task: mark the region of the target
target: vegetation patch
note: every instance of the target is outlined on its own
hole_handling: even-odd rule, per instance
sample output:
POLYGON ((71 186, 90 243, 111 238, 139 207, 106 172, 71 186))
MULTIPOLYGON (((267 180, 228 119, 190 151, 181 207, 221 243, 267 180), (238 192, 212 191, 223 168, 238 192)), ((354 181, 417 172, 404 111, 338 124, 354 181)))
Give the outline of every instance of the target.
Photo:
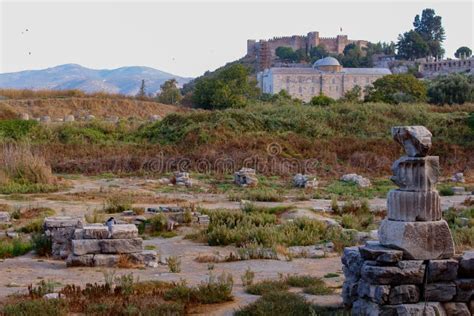
POLYGON ((16 239, 0 239, 0 258, 9 258, 19 256, 21 256, 27 253, 32 250, 32 246, 31 242, 18 238, 14 238, 16 239))

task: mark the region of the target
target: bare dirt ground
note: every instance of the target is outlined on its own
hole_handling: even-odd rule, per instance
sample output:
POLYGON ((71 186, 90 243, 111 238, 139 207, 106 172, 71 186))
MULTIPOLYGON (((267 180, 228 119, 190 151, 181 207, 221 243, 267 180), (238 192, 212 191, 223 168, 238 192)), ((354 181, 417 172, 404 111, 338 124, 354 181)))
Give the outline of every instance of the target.
MULTIPOLYGON (((338 305, 342 303, 339 294, 343 279, 340 257, 336 255, 319 259, 300 258, 289 261, 265 260, 251 260, 210 264, 194 261, 198 256, 218 253, 224 255, 235 249, 231 247, 212 247, 178 237, 169 238, 156 238, 145 240, 145 245, 155 247, 162 257, 177 256, 181 259, 181 273, 169 273, 167 265, 160 265, 156 268, 136 269, 117 269, 117 275, 132 273, 141 280, 178 281, 182 279, 193 285, 205 280, 211 274, 218 275, 223 272, 232 273, 234 280, 234 291, 235 301, 212 307, 212 311, 204 309, 195 311, 197 314, 210 315, 231 315, 233 311, 256 300, 258 296, 246 294, 243 289, 241 278, 247 268, 255 272, 256 280, 272 278, 278 278, 280 274, 306 274, 323 278, 327 273, 338 273, 339 277, 325 279, 329 286, 336 288, 336 294, 327 296, 307 296, 309 300, 321 305, 338 305)), ((155 190, 156 180, 145 180, 141 178, 119 178, 105 179, 81 177, 69 180, 70 186, 62 192, 46 194, 35 194, 26 196, 0 196, 0 204, 6 204, 16 208, 21 207, 48 207, 55 210, 58 215, 84 215, 102 207, 110 191, 133 192, 137 202, 134 206, 148 207, 167 206, 175 206, 180 202, 192 202, 209 209, 225 208, 230 209, 239 209, 240 202, 230 202, 225 194, 191 193, 162 193, 155 190)), ((38 258, 31 254, 23 256, 10 259, 0 260, 0 300, 13 293, 26 291, 28 285, 37 283, 42 280, 53 280, 62 285, 71 284, 85 285, 86 283, 103 282, 104 268, 66 268, 65 262, 38 258)), ((303 216, 322 217, 313 210, 329 209, 331 201, 314 199, 305 201, 257 202, 254 204, 267 206, 292 205, 297 209, 291 216, 303 216)), ((461 204, 467 196, 442 197, 442 209, 461 204)), ((382 210, 387 200, 378 198, 369 201, 371 208, 382 210)))

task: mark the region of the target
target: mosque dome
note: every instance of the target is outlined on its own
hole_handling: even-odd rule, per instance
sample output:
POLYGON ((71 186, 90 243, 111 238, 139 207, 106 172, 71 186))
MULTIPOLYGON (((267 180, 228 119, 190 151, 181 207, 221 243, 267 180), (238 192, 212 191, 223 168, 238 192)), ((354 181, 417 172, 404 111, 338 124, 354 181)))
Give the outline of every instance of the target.
POLYGON ((332 57, 329 56, 318 60, 313 64, 313 67, 316 68, 323 66, 340 66, 340 64, 338 60, 336 58, 332 57))

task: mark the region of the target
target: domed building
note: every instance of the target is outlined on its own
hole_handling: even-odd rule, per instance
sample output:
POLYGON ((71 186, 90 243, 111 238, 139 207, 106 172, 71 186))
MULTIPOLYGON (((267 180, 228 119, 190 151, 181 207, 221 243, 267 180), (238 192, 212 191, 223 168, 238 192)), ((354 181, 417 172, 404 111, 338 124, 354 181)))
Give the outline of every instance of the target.
POLYGON ((300 99, 306 102, 310 101, 312 97, 323 94, 334 99, 338 99, 344 96, 346 92, 358 86, 364 91, 366 87, 371 85, 374 81, 386 75, 391 74, 390 70, 386 68, 343 68, 335 57, 326 57, 316 61, 311 67, 273 67, 258 73, 257 78, 262 92, 272 94, 276 94, 285 89, 292 97, 300 99))

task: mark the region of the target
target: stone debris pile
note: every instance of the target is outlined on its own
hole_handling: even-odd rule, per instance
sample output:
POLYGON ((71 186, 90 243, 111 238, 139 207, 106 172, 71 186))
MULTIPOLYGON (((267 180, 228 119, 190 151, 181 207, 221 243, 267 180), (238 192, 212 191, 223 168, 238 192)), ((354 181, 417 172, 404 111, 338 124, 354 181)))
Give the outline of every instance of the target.
POLYGON ((258 185, 258 178, 257 178, 255 169, 249 168, 241 168, 240 170, 234 173, 234 183, 240 186, 245 187, 254 187, 258 185))
POLYGON ((439 157, 427 155, 431 147, 431 133, 423 126, 392 127, 393 138, 403 146, 407 155, 400 158, 392 166, 393 176, 392 181, 400 187, 388 193, 387 202, 388 212, 378 231, 380 241, 368 241, 363 247, 349 247, 345 249, 342 259, 345 280, 342 291, 343 301, 347 307, 352 307, 352 315, 472 315, 474 311, 474 252, 467 252, 461 257, 454 258, 454 244, 447 222, 442 219, 439 194, 435 189, 439 174, 439 157))
POLYGON ((363 177, 363 176, 352 173, 353 174, 346 174, 342 176, 340 180, 345 182, 349 182, 357 184, 358 186, 363 188, 372 186, 371 185, 371 181, 368 179, 363 177))
POLYGON ((75 230, 73 235, 71 253, 68 257, 66 262, 68 266, 105 266, 110 267, 117 266, 122 259, 133 264, 143 264, 153 267, 157 267, 157 253, 154 251, 143 251, 143 240, 138 235, 138 230, 136 226, 132 224, 116 224, 109 227, 99 224, 89 224, 75 230))
POLYGON ((451 181, 454 182, 461 183, 465 183, 465 181, 464 174, 461 172, 457 172, 459 173, 456 173, 452 176, 451 181))
POLYGON ((0 223, 5 223, 10 222, 10 214, 7 212, 0 212, 0 223))
POLYGON ((192 182, 190 178, 189 173, 185 172, 179 172, 179 171, 174 173, 174 177, 172 183, 173 181, 176 185, 181 186, 191 187, 192 186, 192 182))
POLYGON ((314 178, 310 179, 308 175, 304 175, 299 173, 293 177, 293 186, 297 188, 315 188, 318 186, 318 182, 316 178, 314 178))

